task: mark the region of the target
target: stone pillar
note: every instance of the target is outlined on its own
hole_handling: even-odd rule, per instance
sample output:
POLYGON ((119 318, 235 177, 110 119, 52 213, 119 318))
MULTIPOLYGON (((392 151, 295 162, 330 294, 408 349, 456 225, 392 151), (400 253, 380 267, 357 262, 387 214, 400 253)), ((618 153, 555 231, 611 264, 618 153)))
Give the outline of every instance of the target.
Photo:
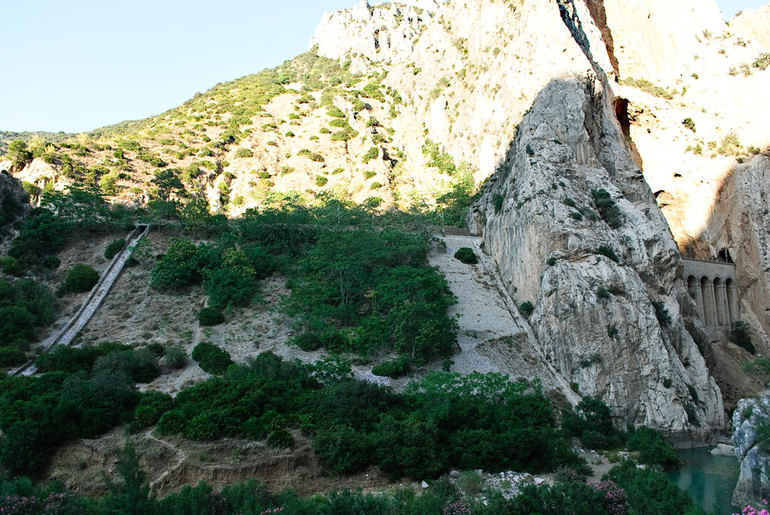
POLYGON ((696 295, 696 302, 698 309, 699 315, 704 324, 706 324, 706 320, 704 298, 703 291, 699 284, 695 287, 696 295))
POLYGON ((701 286, 704 304, 704 322, 707 327, 712 328, 717 325, 715 296, 713 283, 709 278, 705 277, 701 279, 701 286))
POLYGON ((735 321, 740 320, 739 309, 739 304, 738 300, 737 291, 735 284, 731 279, 726 282, 727 292, 728 308, 730 319, 730 324, 734 323, 735 321))
POLYGON ((724 282, 717 278, 714 282, 715 300, 717 315, 717 323, 718 327, 725 327, 729 326, 729 317, 727 309, 727 296, 724 282))

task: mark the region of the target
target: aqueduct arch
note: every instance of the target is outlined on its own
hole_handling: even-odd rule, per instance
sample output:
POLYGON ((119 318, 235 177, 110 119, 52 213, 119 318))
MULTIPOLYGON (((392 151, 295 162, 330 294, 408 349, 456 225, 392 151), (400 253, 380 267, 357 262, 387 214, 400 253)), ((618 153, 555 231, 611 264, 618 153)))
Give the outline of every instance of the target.
POLYGON ((683 275, 689 296, 696 302, 699 316, 709 330, 725 329, 729 331, 730 325, 739 319, 739 305, 736 286, 736 279, 735 264, 731 262, 719 261, 708 261, 692 259, 683 259, 684 271, 683 275))

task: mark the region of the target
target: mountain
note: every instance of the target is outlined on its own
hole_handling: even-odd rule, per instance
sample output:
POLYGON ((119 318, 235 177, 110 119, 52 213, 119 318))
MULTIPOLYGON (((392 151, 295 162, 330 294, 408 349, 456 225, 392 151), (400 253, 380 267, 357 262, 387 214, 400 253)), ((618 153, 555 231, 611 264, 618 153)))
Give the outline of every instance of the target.
POLYGON ((370 6, 365 0, 353 8, 325 14, 312 38, 309 52, 272 69, 222 84, 159 116, 100 129, 62 143, 31 142, 35 161, 4 166, 40 189, 78 184, 98 187, 116 202, 140 204, 159 197, 157 182, 165 173, 182 180, 172 199, 205 199, 210 209, 235 217, 288 195, 313 203, 318 197, 348 198, 371 207, 431 210, 446 223, 464 223, 484 237, 485 250, 494 258, 510 295, 534 308, 527 322, 546 360, 582 395, 599 395, 608 402, 618 423, 649 424, 683 438, 707 438, 725 427, 724 411, 748 392, 732 384, 741 350, 727 342, 729 328, 708 323, 684 274, 684 258, 735 261, 738 309, 760 353, 770 352, 766 299, 770 289, 770 240, 767 235, 770 101, 763 92, 770 77, 770 53, 753 21, 765 14, 744 13, 725 25, 713 0, 639 1, 603 0, 456 0, 449 3, 427 0, 370 6), (468 218, 456 205, 468 205, 478 189, 468 218))

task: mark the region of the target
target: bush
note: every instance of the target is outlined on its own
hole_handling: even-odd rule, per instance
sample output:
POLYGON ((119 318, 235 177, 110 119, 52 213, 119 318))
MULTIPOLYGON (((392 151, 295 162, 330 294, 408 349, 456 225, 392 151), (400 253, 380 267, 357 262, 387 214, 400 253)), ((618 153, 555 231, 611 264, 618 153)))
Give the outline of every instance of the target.
POLYGON ((126 239, 120 238, 112 241, 107 247, 104 252, 104 257, 107 259, 111 259, 121 251, 125 245, 126 239))
POLYGON ((597 250, 597 254, 602 255, 617 263, 619 262, 619 259, 612 248, 608 246, 602 245, 597 250))
POLYGON ((67 274, 65 280, 60 286, 57 292, 62 294, 67 293, 83 293, 88 292, 99 282, 99 275, 97 271, 88 265, 82 264, 76 264, 67 274))
POLYGON ((526 317, 528 317, 533 313, 535 308, 533 304, 529 301, 524 301, 526 302, 521 303, 519 307, 520 312, 526 317))
POLYGON ((682 124, 688 129, 695 133, 696 129, 694 121, 689 117, 688 117, 683 120, 682 124))
POLYGON ((315 178, 315 182, 316 186, 321 187, 322 187, 328 182, 327 178, 321 175, 317 175, 315 178))
POLYGON ((0 367, 9 367, 21 364, 25 362, 27 358, 25 353, 17 348, 7 347, 0 347, 0 367))
POLYGON ((164 362, 167 367, 174 369, 180 369, 184 367, 187 361, 187 355, 184 349, 180 347, 175 346, 171 347, 167 347, 164 352, 164 362))
POLYGON ((671 324, 672 320, 670 315, 667 310, 664 303, 661 301, 650 300, 653 306, 657 320, 662 327, 667 327, 671 324))
POLYGON ((284 429, 278 429, 272 432, 271 432, 267 440, 268 446, 276 448, 291 448, 294 444, 294 438, 289 432, 284 429))
POLYGON ((4 273, 15 276, 20 276, 24 275, 25 270, 23 265, 16 258, 9 256, 0 259, 0 268, 4 273))
POLYGON ((134 420, 131 425, 132 430, 137 430, 157 424, 161 416, 173 408, 173 400, 169 394, 156 391, 150 391, 143 394, 137 406, 134 411, 134 420))
POLYGON ((213 344, 206 342, 201 342, 193 348, 192 357, 199 364, 202 370, 212 374, 219 375, 224 373, 232 363, 230 354, 213 344))
POLYGON ((472 249, 467 247, 463 247, 458 249, 454 255, 454 258, 466 264, 475 264, 478 262, 478 258, 472 249))
POLYGON ((94 373, 101 371, 106 371, 111 375, 123 374, 134 382, 143 383, 149 382, 156 378, 160 375, 160 369, 158 365, 156 356, 149 350, 128 351, 114 352, 98 358, 94 366, 94 373))
POLYGON ((646 427, 638 427, 630 436, 627 443, 628 450, 639 452, 639 461, 648 465, 659 465, 665 469, 678 468, 681 464, 677 451, 667 442, 659 431, 646 427))
POLYGON ((363 159, 363 163, 366 164, 373 159, 377 158, 379 155, 379 148, 377 147, 372 147, 364 154, 363 159))
POLYGON ((222 312, 215 308, 209 307, 205 307, 199 312, 198 316, 198 320, 201 326, 205 327, 218 325, 224 322, 225 318, 222 312))
POLYGON ((253 151, 247 148, 243 147, 242 147, 237 150, 235 154, 235 158, 246 158, 253 157, 253 151))
POLYGON ((595 204, 600 214, 610 227, 615 228, 619 228, 623 222, 623 216, 609 192, 603 189, 593 190, 591 192, 595 204))
POLYGON ((389 362, 385 362, 372 368, 372 373, 377 376, 396 378, 403 376, 409 373, 411 369, 411 359, 407 356, 401 356, 398 358, 389 362))
POLYGON ((637 468, 636 463, 630 460, 626 460, 612 469, 604 477, 614 482, 624 490, 633 509, 633 513, 640 515, 650 515, 684 513, 696 515, 704 513, 685 492, 672 483, 664 473, 650 468, 637 468))
POLYGON ((738 320, 732 324, 730 334, 730 341, 743 348, 753 355, 756 354, 756 349, 751 340, 750 333, 750 327, 748 323, 744 321, 738 320))

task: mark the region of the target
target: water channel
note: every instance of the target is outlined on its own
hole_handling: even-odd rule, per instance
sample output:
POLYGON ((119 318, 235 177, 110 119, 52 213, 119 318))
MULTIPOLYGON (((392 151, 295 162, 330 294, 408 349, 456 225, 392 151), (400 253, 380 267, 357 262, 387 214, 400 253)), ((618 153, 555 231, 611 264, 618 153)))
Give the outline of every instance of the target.
POLYGON ((672 471, 668 474, 670 479, 686 492, 709 513, 720 515, 728 515, 734 513, 740 513, 740 509, 731 505, 732 494, 739 475, 739 462, 735 456, 716 456, 709 453, 709 448, 703 447, 692 449, 683 449, 679 451, 680 458, 686 463, 678 470, 672 471))

